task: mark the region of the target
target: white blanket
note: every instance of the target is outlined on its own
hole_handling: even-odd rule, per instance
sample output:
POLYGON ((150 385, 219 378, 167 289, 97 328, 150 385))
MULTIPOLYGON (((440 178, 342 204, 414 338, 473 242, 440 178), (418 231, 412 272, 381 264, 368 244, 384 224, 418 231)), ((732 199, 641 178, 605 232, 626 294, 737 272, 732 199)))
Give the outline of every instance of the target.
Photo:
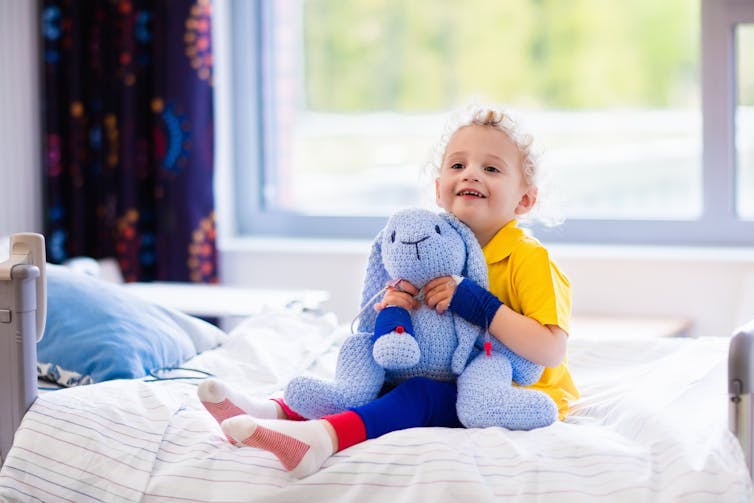
MULTIPOLYGON (((322 470, 303 480, 292 479, 269 452, 230 445, 211 416, 205 412, 195 395, 195 381, 117 381, 41 394, 22 423, 9 456, 0 473, 0 501, 126 501, 163 502, 388 501, 392 503, 424 501, 526 501, 546 499, 559 502, 618 501, 753 501, 754 493, 738 442, 727 430, 725 374, 727 339, 644 339, 632 341, 580 341, 574 337, 569 350, 570 365, 582 395, 568 421, 530 432, 511 432, 499 428, 477 429, 420 428, 396 432, 352 447, 328 459, 322 470)), ((335 329, 333 319, 290 313, 271 313, 239 326, 224 347, 200 355, 185 365, 210 371, 226 379, 243 384, 262 397, 280 390, 292 376, 305 371, 330 376, 344 328, 335 329)))

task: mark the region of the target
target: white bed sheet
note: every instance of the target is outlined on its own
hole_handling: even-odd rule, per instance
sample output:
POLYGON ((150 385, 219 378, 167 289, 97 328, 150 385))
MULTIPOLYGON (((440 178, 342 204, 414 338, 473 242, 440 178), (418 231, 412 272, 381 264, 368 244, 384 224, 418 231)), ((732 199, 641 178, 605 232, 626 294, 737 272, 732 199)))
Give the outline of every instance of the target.
MULTIPOLYGON (((178 381, 151 382, 118 381, 48 393, 41 395, 23 421, 8 459, 0 472, 0 501, 124 501, 169 502, 378 501, 404 502, 427 501, 525 501, 547 499, 558 501, 754 501, 754 492, 737 440, 727 430, 725 371, 728 341, 720 338, 581 341, 574 336, 569 350, 571 369, 583 395, 567 421, 533 432, 511 432, 499 428, 471 429, 420 428, 398 432, 349 448, 328 460, 321 471, 303 480, 292 479, 269 453, 231 446, 195 397, 195 384, 178 381)), ((305 371, 331 376, 340 339, 346 335, 344 327, 335 328, 334 318, 272 311, 238 326, 226 346, 197 356, 185 366, 206 369, 265 396, 281 389, 292 376, 305 371)))

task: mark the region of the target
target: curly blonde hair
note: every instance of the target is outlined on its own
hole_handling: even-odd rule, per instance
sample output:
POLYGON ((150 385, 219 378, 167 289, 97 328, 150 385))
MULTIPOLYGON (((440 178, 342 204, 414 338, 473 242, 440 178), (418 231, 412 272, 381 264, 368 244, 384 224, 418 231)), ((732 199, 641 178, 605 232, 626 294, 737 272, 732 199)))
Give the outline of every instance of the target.
POLYGON ((539 163, 532 149, 533 138, 529 135, 521 133, 517 124, 509 115, 501 109, 491 106, 473 106, 455 113, 448 124, 447 129, 439 144, 432 164, 433 172, 438 175, 447 145, 451 138, 459 129, 469 126, 478 126, 494 128, 504 133, 515 145, 520 153, 522 173, 528 186, 536 186, 538 181, 539 163))
POLYGON ((519 126, 509 113, 498 107, 490 105, 472 105, 456 112, 451 117, 446 126, 446 130, 435 148, 432 160, 429 165, 431 174, 435 179, 439 174, 447 146, 452 136, 461 128, 471 126, 478 126, 494 128, 504 133, 515 145, 520 154, 522 174, 527 186, 537 188, 539 194, 536 208, 521 220, 538 220, 547 225, 556 225, 563 222, 563 217, 555 214, 546 215, 542 210, 540 201, 542 194, 542 181, 539 157, 534 151, 532 136, 521 131, 519 126))

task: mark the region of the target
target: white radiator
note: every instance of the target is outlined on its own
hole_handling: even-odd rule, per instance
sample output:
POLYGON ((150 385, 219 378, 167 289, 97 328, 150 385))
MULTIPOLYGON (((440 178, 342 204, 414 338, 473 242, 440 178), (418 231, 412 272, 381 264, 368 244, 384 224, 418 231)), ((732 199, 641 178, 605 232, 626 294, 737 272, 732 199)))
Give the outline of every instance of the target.
POLYGON ((41 152, 39 58, 38 1, 0 0, 0 236, 18 232, 42 232, 41 152))

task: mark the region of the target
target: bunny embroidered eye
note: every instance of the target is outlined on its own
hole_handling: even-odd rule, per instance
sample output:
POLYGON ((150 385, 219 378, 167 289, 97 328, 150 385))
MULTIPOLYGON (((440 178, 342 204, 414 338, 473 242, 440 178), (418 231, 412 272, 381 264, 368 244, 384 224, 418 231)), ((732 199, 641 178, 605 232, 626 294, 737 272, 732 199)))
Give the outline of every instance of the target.
POLYGON ((391 243, 396 241, 395 240, 396 233, 394 230, 391 234, 391 243))
POLYGON ((442 235, 441 229, 440 229, 439 225, 435 225, 435 230, 437 234, 442 235))

